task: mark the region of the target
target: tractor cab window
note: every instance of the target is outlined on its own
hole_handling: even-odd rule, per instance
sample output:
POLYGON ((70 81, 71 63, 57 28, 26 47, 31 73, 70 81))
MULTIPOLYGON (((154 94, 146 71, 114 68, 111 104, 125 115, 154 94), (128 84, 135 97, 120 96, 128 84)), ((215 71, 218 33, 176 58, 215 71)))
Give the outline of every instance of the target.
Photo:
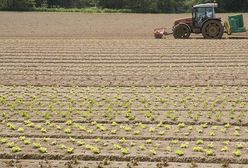
POLYGON ((206 14, 205 16, 206 13, 205 8, 197 8, 196 11, 196 19, 199 23, 204 17, 205 19, 206 14))
POLYGON ((205 8, 201 7, 197 8, 196 7, 193 11, 193 18, 195 21, 196 25, 201 25, 201 23, 202 23, 208 18, 214 18, 215 16, 214 8, 210 7, 205 8))
POLYGON ((206 8, 206 17, 211 18, 215 18, 215 15, 214 8, 206 8))

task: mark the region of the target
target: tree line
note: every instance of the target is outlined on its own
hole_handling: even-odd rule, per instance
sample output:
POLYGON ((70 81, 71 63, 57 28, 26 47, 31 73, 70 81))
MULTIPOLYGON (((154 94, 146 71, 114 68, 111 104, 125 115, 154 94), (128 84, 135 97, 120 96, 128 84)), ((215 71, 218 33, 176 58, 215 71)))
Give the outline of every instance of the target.
MULTIPOLYGON (((34 10, 38 8, 79 8, 93 8, 106 9, 104 8, 111 9, 127 9, 132 12, 153 13, 162 13, 189 12, 192 5, 200 3, 209 2, 209 0, 0 0, 0 9, 5 10, 34 10)), ((248 12, 248 0, 215 0, 220 4, 219 9, 218 7, 219 12, 248 12)))

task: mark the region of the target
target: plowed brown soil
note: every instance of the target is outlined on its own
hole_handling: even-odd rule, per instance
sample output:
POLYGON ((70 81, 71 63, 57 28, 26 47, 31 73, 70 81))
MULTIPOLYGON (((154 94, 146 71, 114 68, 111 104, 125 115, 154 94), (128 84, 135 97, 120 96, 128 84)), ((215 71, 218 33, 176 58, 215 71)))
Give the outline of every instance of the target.
MULTIPOLYGON (((92 14, 70 13, 28 13, 0 12, 0 167, 82 168, 101 168, 145 167, 149 168, 172 167, 206 167, 217 168, 222 167, 247 168, 248 162, 248 39, 240 39, 205 40, 198 35, 186 40, 175 40, 171 37, 160 40, 153 39, 153 29, 157 27, 171 27, 174 19, 184 17, 191 14, 92 14)), ((245 37, 246 33, 231 36, 234 37, 245 37)), ((244 14, 247 26, 248 20, 248 15, 244 14)), ((224 19, 230 14, 221 14, 224 19)))
MULTIPOLYGON (((31 12, 26 13, 26 12, 21 13, 9 12, 0 12, 0 37, 41 37, 45 38, 49 37, 72 38, 79 38, 116 39, 124 39, 128 38, 136 39, 153 38, 153 28, 164 27, 168 28, 168 32, 171 29, 175 19, 189 17, 192 15, 190 13, 186 14, 94 14, 72 13, 45 13, 39 12, 35 13, 31 12)), ((232 14, 218 14, 224 19, 222 20, 227 20, 227 16, 232 14)), ((248 14, 244 14, 245 23, 248 28, 248 14)))

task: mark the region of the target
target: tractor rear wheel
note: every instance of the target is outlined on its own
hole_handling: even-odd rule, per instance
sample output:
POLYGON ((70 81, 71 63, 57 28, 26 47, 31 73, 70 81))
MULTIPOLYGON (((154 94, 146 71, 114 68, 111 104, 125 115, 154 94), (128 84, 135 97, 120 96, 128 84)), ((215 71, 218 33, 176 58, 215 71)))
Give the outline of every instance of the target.
POLYGON ((224 28, 220 21, 216 20, 210 20, 205 23, 204 24, 202 28, 202 34, 204 38, 209 39, 221 39, 224 33, 224 28))
POLYGON ((173 30, 173 35, 175 39, 185 39, 189 38, 189 37, 191 33, 191 31, 188 25, 184 24, 179 24, 175 26, 173 30))

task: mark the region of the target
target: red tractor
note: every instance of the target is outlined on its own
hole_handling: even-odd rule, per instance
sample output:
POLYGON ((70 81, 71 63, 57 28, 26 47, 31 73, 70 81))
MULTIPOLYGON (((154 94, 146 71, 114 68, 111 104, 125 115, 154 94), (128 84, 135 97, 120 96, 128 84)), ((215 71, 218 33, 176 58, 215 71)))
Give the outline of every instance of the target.
POLYGON ((221 18, 215 16, 215 10, 218 6, 218 4, 216 3, 208 3, 204 4, 199 4, 192 7, 192 17, 188 18, 185 18, 176 20, 172 29, 173 32, 171 33, 166 32, 164 28, 160 29, 155 29, 154 32, 155 38, 162 38, 163 36, 164 35, 173 34, 174 38, 177 39, 186 39, 190 37, 191 33, 200 34, 202 34, 204 38, 209 39, 219 39, 223 37, 224 32, 232 33, 231 27, 230 20, 223 25, 221 19, 221 18))
POLYGON ((188 18, 180 19, 176 20, 173 29, 173 34, 174 38, 178 39, 182 39, 189 38, 191 33, 202 34, 204 38, 208 38, 208 39, 212 38, 217 39, 222 38, 222 37, 224 33, 224 27, 221 22, 221 18, 217 18, 215 14, 215 8, 219 6, 215 3, 209 3, 205 4, 201 4, 193 6, 192 13, 192 18, 188 18))

